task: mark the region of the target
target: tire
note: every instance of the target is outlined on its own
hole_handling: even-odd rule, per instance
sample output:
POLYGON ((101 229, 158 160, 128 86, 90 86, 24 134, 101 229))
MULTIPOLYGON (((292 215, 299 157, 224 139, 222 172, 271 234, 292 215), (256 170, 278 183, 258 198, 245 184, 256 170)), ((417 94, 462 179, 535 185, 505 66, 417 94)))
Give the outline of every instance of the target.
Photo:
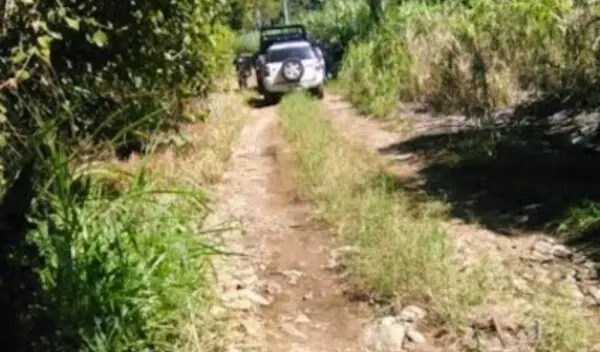
POLYGON ((281 73, 284 79, 289 82, 299 82, 304 74, 304 67, 301 61, 297 59, 291 58, 286 60, 282 64, 281 69, 281 73))
POLYGON ((267 105, 272 105, 276 104, 280 102, 282 97, 281 94, 265 92, 264 95, 264 99, 267 105))
POLYGON ((319 85, 319 86, 310 90, 310 93, 319 100, 322 100, 324 97, 324 89, 323 85, 319 85))
POLYGON ((258 75, 257 78, 257 89, 260 95, 265 95, 266 97, 267 93, 264 88, 264 86, 262 82, 262 80, 258 75))

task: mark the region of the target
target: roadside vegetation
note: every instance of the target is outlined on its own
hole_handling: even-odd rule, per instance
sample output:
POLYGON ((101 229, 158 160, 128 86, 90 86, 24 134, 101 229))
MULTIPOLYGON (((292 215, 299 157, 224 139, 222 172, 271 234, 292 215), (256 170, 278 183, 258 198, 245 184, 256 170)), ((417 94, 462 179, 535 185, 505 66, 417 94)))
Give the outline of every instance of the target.
POLYGON ((340 78, 347 90, 346 95, 362 109, 376 116, 382 117, 394 112, 398 101, 411 101, 426 102, 442 112, 459 112, 480 118, 489 109, 511 105, 519 102, 527 95, 557 94, 563 97, 593 97, 596 93, 590 92, 596 79, 595 40, 600 29, 595 20, 595 6, 586 3, 560 0, 542 1, 523 0, 504 2, 485 0, 455 1, 406 1, 399 4, 389 2, 379 16, 374 16, 367 0, 326 2, 323 9, 303 17, 315 35, 329 42, 341 41, 347 49, 340 78))
POLYGON ((210 258, 219 252, 211 247, 211 238, 201 235, 204 220, 210 213, 210 201, 203 188, 218 181, 244 117, 243 112, 231 110, 240 98, 232 93, 216 93, 226 87, 221 83, 231 75, 234 35, 230 26, 232 2, 184 0, 175 2, 69 1, 9 1, 0 10, 0 162, 3 172, 2 180, 0 277, 2 342, 16 350, 39 351, 115 351, 170 350, 216 351, 224 349, 223 329, 208 314, 214 294, 210 258), (169 150, 151 155, 167 146, 169 150))
MULTIPOLYGON (((444 207, 437 203, 417 201, 402 188, 376 157, 337 132, 315 102, 305 95, 297 94, 284 99, 280 107, 281 125, 284 135, 291 145, 297 167, 296 182, 302 192, 316 203, 319 214, 334 230, 338 244, 353 249, 347 251, 344 262, 357 291, 375 293, 377 298, 409 304, 420 303, 430 309, 430 324, 437 327, 441 324, 452 331, 448 343, 464 334, 464 329, 480 314, 486 315, 492 309, 506 309, 529 329, 541 326, 535 351, 587 351, 592 345, 594 328, 582 312, 572 305, 570 294, 559 287, 549 290, 542 288, 527 292, 519 289, 512 280, 512 274, 517 268, 481 253, 477 265, 468 265, 461 260, 451 238, 444 230, 442 223, 447 217, 444 207)), ((478 347, 464 345, 464 350, 478 347)))
MULTIPOLYGON (((532 214, 526 224, 518 224, 513 215, 511 224, 525 231, 544 231, 557 234, 585 248, 592 256, 600 258, 600 250, 592 243, 597 236, 600 220, 596 209, 600 200, 595 185, 597 158, 592 150, 598 146, 597 119, 594 115, 599 105, 597 46, 600 29, 598 18, 598 5, 588 1, 551 0, 547 1, 524 0, 504 1, 480 0, 458 1, 331 1, 324 2, 323 8, 301 17, 315 36, 328 43, 341 43, 344 53, 338 78, 331 86, 368 116, 384 120, 392 126, 402 125, 400 107, 417 106, 431 115, 463 115, 473 128, 464 133, 446 133, 431 137, 423 153, 444 154, 445 158, 434 160, 426 172, 436 173, 440 177, 468 180, 479 177, 466 169, 476 165, 489 181, 490 204, 481 205, 495 214, 495 220, 477 209, 470 209, 492 227, 501 213, 514 213, 530 204, 549 204, 540 214, 532 214), (517 174, 513 177, 494 177, 500 169, 517 174), (576 181, 568 173, 582 175, 576 181)), ((463 201, 478 191, 456 180, 438 187, 457 193, 455 201, 463 201)), ((424 138, 404 143, 403 148, 416 151, 408 145, 426 142, 424 138)))

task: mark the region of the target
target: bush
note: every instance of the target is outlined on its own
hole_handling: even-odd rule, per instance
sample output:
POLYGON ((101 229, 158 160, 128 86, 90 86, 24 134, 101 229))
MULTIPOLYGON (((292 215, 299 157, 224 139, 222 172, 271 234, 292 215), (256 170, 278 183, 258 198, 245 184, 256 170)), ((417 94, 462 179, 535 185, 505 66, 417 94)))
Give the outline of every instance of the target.
POLYGON ((237 37, 235 44, 235 49, 236 53, 256 53, 259 49, 260 36, 258 31, 250 31, 252 32, 247 32, 237 37))

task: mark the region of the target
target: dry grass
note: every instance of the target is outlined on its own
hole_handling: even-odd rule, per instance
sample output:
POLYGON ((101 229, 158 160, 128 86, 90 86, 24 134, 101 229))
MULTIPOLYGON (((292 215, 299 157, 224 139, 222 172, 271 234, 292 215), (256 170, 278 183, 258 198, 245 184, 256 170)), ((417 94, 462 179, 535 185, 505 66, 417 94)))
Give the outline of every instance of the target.
MULTIPOLYGON (((194 187, 199 187, 215 184, 221 181, 222 174, 230 158, 232 150, 232 145, 238 136, 245 119, 248 117, 249 111, 243 103, 240 96, 232 92, 213 94, 207 104, 202 104, 203 108, 209 111, 203 122, 199 122, 185 126, 180 137, 184 142, 182 146, 171 148, 152 154, 147 158, 134 153, 127 162, 114 164, 113 172, 106 176, 116 183, 117 188, 123 188, 128 181, 127 175, 133 174, 141 167, 145 168, 150 174, 158 176, 167 184, 171 183, 184 184, 194 187)), ((206 112, 198 110, 195 114, 206 114, 206 112)))
POLYGON ((359 252, 345 258, 351 277, 360 289, 369 291, 381 296, 407 303, 417 302, 428 306, 438 319, 460 337, 470 318, 481 312, 489 313, 493 306, 516 315, 528 330, 540 325, 539 341, 531 342, 535 351, 589 351, 593 329, 580 310, 572 304, 572 298, 558 289, 540 289, 527 293, 519 291, 512 280, 516 268, 480 253, 474 265, 465 265, 466 258, 461 258, 454 247, 452 239, 441 227, 446 215, 439 207, 425 203, 417 204, 384 169, 377 158, 335 133, 329 121, 325 119, 315 102, 304 96, 294 95, 284 100, 280 108, 282 129, 293 150, 297 167, 296 181, 300 189, 317 202, 320 216, 334 228, 340 244, 354 246, 359 252))

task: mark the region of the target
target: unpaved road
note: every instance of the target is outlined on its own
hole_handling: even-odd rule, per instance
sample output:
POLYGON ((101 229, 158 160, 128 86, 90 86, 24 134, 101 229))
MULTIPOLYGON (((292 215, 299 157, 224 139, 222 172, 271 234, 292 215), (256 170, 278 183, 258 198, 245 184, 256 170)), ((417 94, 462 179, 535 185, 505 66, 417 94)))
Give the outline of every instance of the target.
POLYGON ((363 327, 370 319, 369 310, 344 298, 344 286, 336 276, 326 268, 330 255, 330 235, 323 226, 311 218, 311 204, 298 198, 294 186, 284 141, 278 129, 276 106, 252 110, 232 155, 230 166, 217 190, 220 201, 217 211, 223 219, 232 216, 240 221, 243 227, 243 234, 225 236, 226 247, 250 255, 246 257, 230 258, 228 262, 220 264, 219 275, 224 306, 239 312, 238 321, 248 343, 237 346, 238 351, 260 350, 267 351, 329 352, 360 351, 363 327))
MULTIPOLYGON (((216 191, 219 200, 214 217, 221 220, 236 218, 243 228, 242 232, 230 231, 223 236, 225 248, 245 255, 219 259, 217 270, 223 304, 233 315, 234 329, 241 336, 238 344, 230 349, 231 352, 240 351, 354 352, 365 351, 363 340, 365 327, 374 320, 373 311, 362 303, 350 302, 344 295, 346 288, 343 281, 327 268, 331 258, 331 235, 324 226, 312 218, 313 210, 310 203, 299 198, 294 187, 289 152, 278 128, 276 106, 252 110, 247 106, 239 106, 247 112, 249 117, 235 146, 229 167, 216 191)), ((563 282, 573 289, 574 298, 585 306, 594 306, 596 293, 600 294, 600 287, 591 265, 565 253, 560 245, 551 242, 543 235, 515 238, 503 236, 481 227, 458 220, 450 220, 445 224, 449 235, 455 239, 462 257, 469 258, 481 253, 519 264, 522 271, 519 285, 525 280, 535 286, 563 282)), ((360 141, 368 148, 376 150, 409 137, 401 134, 388 132, 376 122, 367 120, 356 114, 348 104, 333 96, 328 96, 321 106, 339 131, 360 141)), ((424 160, 408 159, 395 160, 392 156, 393 169, 398 177, 417 182, 423 181, 415 177, 424 160)))

